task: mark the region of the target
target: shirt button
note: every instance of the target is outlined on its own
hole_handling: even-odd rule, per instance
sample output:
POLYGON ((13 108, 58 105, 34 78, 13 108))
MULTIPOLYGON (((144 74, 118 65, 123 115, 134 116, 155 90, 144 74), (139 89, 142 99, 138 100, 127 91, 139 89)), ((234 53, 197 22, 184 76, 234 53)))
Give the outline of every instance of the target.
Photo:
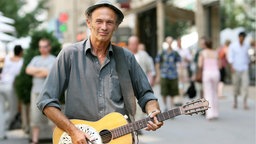
POLYGON ((102 94, 98 95, 101 97, 102 97, 102 94))
POLYGON ((103 112, 101 109, 100 113, 102 114, 103 112))

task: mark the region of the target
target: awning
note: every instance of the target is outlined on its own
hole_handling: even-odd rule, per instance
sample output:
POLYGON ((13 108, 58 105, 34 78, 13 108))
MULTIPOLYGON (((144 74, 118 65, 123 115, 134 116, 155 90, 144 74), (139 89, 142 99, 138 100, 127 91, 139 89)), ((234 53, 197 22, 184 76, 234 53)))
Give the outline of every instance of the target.
MULTIPOLYGON (((195 21, 195 13, 193 11, 180 8, 174 6, 170 4, 165 4, 165 16, 171 21, 182 20, 193 21, 191 22, 195 21)), ((133 8, 129 10, 122 12, 125 14, 123 15, 136 14, 141 13, 156 7, 156 1, 152 1, 152 2, 146 4, 139 7, 133 8)))
POLYGON ((15 27, 12 26, 4 23, 0 22, 0 32, 4 32, 11 33, 15 32, 15 27))
POLYGON ((13 19, 3 16, 0 12, 0 22, 12 24, 14 24, 15 21, 13 19))
POLYGON ((154 1, 149 3, 148 3, 139 7, 133 8, 129 10, 127 10, 123 12, 125 14, 123 15, 136 14, 141 13, 156 7, 156 1, 154 1))
POLYGON ((15 40, 17 38, 14 37, 1 32, 0 33, 0 41, 7 42, 15 40))

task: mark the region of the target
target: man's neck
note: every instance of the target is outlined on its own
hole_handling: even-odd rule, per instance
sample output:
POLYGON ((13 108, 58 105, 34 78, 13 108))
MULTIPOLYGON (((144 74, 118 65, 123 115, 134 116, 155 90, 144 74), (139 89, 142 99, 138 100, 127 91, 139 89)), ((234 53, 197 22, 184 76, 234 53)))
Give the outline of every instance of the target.
POLYGON ((242 46, 244 42, 243 41, 239 41, 239 44, 242 46))
POLYGON ((172 47, 170 47, 166 50, 169 52, 172 52, 173 51, 172 47))
POLYGON ((131 50, 131 52, 134 54, 136 54, 140 51, 136 50, 131 50))
POLYGON ((106 42, 95 41, 91 40, 92 51, 94 55, 99 56, 103 57, 101 56, 106 56, 106 52, 107 52, 110 41, 106 42))
POLYGON ((45 58, 49 56, 51 54, 41 54, 42 57, 45 58))
POLYGON ((12 59, 11 60, 15 62, 20 60, 21 58, 21 56, 14 56, 10 58, 12 59))

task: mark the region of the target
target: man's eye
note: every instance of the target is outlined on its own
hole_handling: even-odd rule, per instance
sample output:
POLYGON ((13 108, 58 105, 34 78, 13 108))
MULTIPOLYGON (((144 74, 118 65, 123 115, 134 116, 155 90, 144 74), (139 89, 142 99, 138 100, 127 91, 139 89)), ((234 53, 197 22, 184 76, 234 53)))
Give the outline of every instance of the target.
POLYGON ((96 21, 96 23, 102 23, 102 21, 96 21))
POLYGON ((107 24, 111 24, 111 25, 115 23, 112 21, 108 21, 107 24))

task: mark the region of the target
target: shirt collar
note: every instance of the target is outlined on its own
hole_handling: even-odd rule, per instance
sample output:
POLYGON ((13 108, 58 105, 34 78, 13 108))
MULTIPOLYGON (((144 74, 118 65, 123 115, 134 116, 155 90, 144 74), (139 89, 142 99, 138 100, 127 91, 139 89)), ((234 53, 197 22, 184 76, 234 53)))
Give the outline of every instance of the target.
MULTIPOLYGON (((85 51, 86 55, 88 52, 92 53, 92 50, 91 52, 92 48, 91 44, 90 39, 87 39, 85 42, 85 51)), ((108 55, 111 54, 113 54, 113 50, 112 45, 111 43, 108 48, 108 55)))

